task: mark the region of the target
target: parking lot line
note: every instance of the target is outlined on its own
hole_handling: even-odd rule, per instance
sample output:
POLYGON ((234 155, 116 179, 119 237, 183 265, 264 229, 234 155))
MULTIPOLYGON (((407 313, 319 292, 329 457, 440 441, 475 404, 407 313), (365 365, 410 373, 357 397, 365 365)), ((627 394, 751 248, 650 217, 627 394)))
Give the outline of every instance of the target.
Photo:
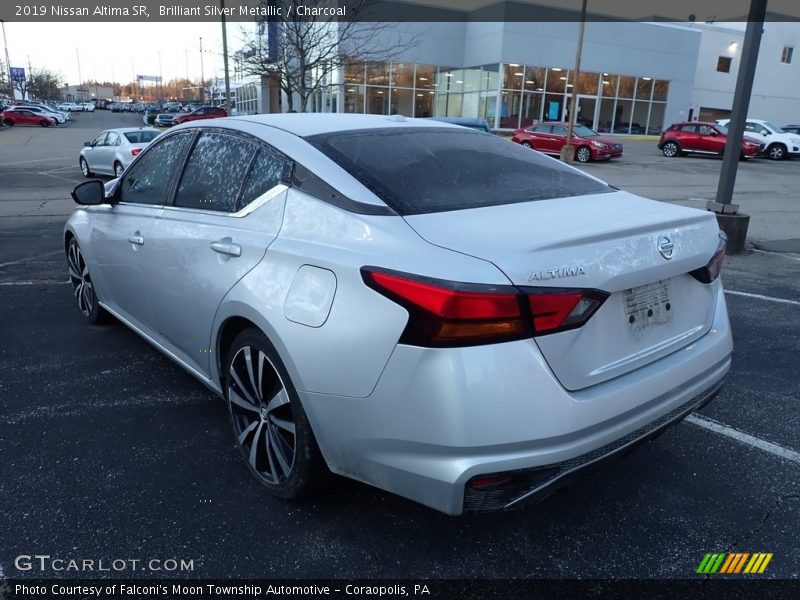
POLYGON ((47 257, 63 253, 62 249, 57 251, 55 251, 39 255, 24 258, 13 261, 6 262, 4 263, 0 263, 0 268, 14 265, 29 261, 47 257))
POLYGON ((687 422, 725 436, 729 437, 749 446, 754 447, 779 457, 800 465, 800 452, 795 451, 785 447, 756 437, 748 434, 704 416, 696 414, 691 414, 686 419, 687 422))
POLYGON ((61 285, 70 283, 70 281, 63 281, 45 280, 43 281, 27 281, 5 282, 0 282, 0 286, 14 286, 37 285, 61 285))
POLYGON ((30 160, 13 162, 9 162, 3 163, 3 166, 10 166, 43 162, 55 161, 60 160, 65 160, 71 158, 68 156, 63 157, 52 158, 40 159, 34 159, 30 160))
POLYGON ((795 261, 800 261, 800 256, 792 254, 780 252, 774 252, 758 249, 752 249, 752 252, 770 255, 773 256, 780 256, 787 259, 795 261))
POLYGON ((800 306, 800 301, 798 301, 768 296, 757 294, 738 291, 730 290, 725 290, 726 294, 751 298, 780 303, 800 306))

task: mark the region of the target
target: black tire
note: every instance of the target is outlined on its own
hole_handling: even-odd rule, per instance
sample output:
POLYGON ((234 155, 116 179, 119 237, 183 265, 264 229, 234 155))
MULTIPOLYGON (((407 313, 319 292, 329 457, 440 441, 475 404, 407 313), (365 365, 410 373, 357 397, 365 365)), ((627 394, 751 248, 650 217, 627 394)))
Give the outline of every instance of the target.
POLYGON ((86 263, 77 241, 73 238, 68 245, 67 252, 68 273, 73 287, 73 295, 77 302, 81 315, 90 324, 100 324, 108 321, 108 314, 99 304, 97 294, 86 263))
POLYGON ((223 378, 224 391, 235 441, 251 473, 272 495, 284 499, 294 499, 309 495, 324 486, 331 477, 295 388, 275 348, 263 333, 257 329, 251 328, 240 333, 227 351, 224 365, 223 378))
POLYGON ((665 157, 671 158, 676 157, 681 155, 681 150, 680 146, 677 142, 673 141, 667 141, 662 147, 662 152, 665 157))
POLYGON ((766 156, 772 160, 782 160, 786 158, 787 154, 787 148, 782 144, 776 143, 769 146, 765 151, 766 156))
POLYGON ((521 141, 521 145, 527 148, 532 148, 532 147, 531 143, 527 141, 523 141, 522 143, 521 141))
POLYGON ((591 161, 592 157, 591 153, 591 149, 587 146, 581 146, 577 148, 575 154, 575 158, 578 162, 583 163, 587 163, 591 161))
POLYGON ((114 166, 114 174, 115 178, 119 178, 123 174, 124 168, 118 161, 115 161, 114 166))
POLYGON ((8 119, 4 119, 3 124, 9 127, 13 127, 14 125, 14 124, 13 120, 6 118, 8 119))
POLYGON ((79 165, 82 173, 85 177, 90 178, 94 176, 94 173, 89 170, 88 164, 84 157, 79 158, 79 165))
POLYGON ((40 122, 40 126, 43 127, 48 127, 50 126, 50 122, 46 119, 44 119, 40 122))

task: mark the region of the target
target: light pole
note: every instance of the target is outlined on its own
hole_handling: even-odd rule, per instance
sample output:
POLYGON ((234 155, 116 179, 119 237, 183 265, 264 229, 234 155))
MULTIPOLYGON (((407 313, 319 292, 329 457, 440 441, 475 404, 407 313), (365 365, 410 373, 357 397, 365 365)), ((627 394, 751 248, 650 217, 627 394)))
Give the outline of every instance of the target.
POLYGON ((0 26, 2 26, 2 30, 3 36, 4 46, 7 72, 9 84, 11 87, 10 91, 10 95, 13 99, 16 96, 13 92, 13 84, 11 74, 11 67, 8 49, 6 35, 4 25, 6 21, 0 20, 0 26))
POLYGON ((577 114, 577 84, 580 73, 580 69, 582 53, 582 48, 585 28, 587 5, 587 0, 582 0, 582 4, 578 40, 574 73, 574 78, 570 77, 572 80, 572 91, 570 103, 567 133, 567 144, 561 148, 560 159, 565 162, 570 163, 574 162, 575 150, 572 143, 574 126, 577 114))
MULTIPOLYGON (((79 50, 80 49, 76 48, 76 53, 78 72, 79 83, 78 84, 78 89, 81 90, 83 89, 80 62, 79 50)), ((84 101, 83 91, 81 91, 81 101, 84 101)))
POLYGON ((199 38, 200 46, 200 55, 201 77, 201 89, 202 97, 201 102, 205 105, 205 90, 204 71, 203 56, 203 52, 202 37, 199 38))
POLYGON ((227 37, 226 30, 226 24, 224 0, 220 0, 222 33, 224 70, 225 88, 225 107, 226 113, 229 117, 231 114, 231 102, 230 85, 228 59, 227 37))

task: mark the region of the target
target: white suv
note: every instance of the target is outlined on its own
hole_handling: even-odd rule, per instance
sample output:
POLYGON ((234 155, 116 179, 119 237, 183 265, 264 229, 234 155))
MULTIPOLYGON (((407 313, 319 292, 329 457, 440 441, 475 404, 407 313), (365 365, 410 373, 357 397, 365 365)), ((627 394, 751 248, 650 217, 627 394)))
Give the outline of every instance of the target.
MULTIPOLYGON (((779 127, 765 120, 747 118, 745 126, 745 135, 759 140, 764 143, 764 155, 773 160, 781 160, 791 155, 800 155, 800 135, 784 131, 779 127)), ((731 119, 720 119, 715 122, 727 127, 731 119)))

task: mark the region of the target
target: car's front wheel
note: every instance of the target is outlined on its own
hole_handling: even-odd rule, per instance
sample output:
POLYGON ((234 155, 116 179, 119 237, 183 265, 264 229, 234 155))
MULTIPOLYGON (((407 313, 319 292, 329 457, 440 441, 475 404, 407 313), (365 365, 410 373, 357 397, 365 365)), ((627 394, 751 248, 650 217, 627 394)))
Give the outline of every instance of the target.
POLYGON ((767 148, 766 154, 770 159, 775 160, 783 160, 786 156, 786 147, 781 144, 773 144, 767 148))
POLYGON ((68 245, 67 254, 68 271, 73 290, 73 294, 78 304, 79 309, 83 317, 91 324, 97 324, 105 320, 106 314, 99 304, 96 292, 86 261, 76 240, 72 239, 68 245))
POLYGON ((14 126, 14 121, 10 119, 4 119, 3 122, 6 126, 10 127, 14 126))
POLYGON ((664 156, 670 158, 678 156, 680 153, 680 148, 676 142, 670 141, 664 144, 662 148, 662 152, 664 156))
POLYGON ((532 147, 531 143, 527 141, 522 141, 521 144, 522 146, 528 148, 532 148, 532 147))
POLYGON ((86 178, 91 177, 94 175, 90 170, 87 161, 82 156, 79 160, 79 165, 82 173, 86 178))
POLYGON ((247 329, 238 335, 231 346, 224 367, 224 388, 235 439, 251 473, 275 496, 286 499, 298 498, 313 492, 328 480, 329 473, 295 389, 274 347, 262 332, 256 329, 247 329))
POLYGON ((43 119, 42 121, 41 119, 40 126, 43 127, 49 127, 50 125, 50 124, 49 120, 45 119, 43 119))
POLYGON ((591 149, 585 146, 582 146, 577 149, 575 157, 577 161, 583 163, 587 163, 591 161, 591 149))

